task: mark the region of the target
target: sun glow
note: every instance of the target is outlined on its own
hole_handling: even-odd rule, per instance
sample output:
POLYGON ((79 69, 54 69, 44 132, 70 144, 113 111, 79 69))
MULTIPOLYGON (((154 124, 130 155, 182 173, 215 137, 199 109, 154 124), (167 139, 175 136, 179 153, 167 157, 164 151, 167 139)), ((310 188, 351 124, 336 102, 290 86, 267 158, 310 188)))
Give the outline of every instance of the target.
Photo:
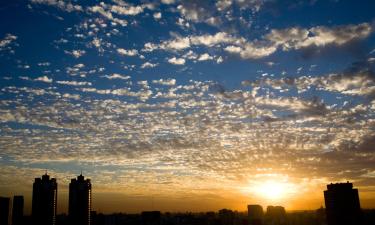
POLYGON ((288 197, 293 191, 293 185, 289 183, 285 182, 273 181, 270 180, 260 184, 255 187, 254 190, 256 194, 257 195, 264 198, 272 200, 275 200, 288 197))

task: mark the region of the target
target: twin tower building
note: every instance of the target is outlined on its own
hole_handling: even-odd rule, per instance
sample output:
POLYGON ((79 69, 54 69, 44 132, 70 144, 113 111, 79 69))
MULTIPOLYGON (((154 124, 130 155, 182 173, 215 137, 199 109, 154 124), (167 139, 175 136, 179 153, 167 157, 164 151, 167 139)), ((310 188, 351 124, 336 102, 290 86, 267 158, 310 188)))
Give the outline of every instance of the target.
MULTIPOLYGON (((47 173, 41 177, 43 178, 35 178, 35 181, 33 185, 32 204, 32 221, 33 225, 56 225, 57 193, 58 185, 55 178, 51 178, 47 173)), ((77 178, 71 180, 69 187, 69 219, 71 225, 91 225, 91 220, 90 216, 91 212, 91 183, 90 179, 84 179, 81 173, 77 178)))

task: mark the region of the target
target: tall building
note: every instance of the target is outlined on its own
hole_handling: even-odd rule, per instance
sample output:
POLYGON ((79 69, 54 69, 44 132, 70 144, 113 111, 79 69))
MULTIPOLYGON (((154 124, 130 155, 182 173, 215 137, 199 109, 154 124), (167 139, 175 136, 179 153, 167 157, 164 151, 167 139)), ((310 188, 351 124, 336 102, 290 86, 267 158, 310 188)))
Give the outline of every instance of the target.
POLYGON ((9 212, 10 198, 4 197, 0 197, 0 225, 8 225, 9 221, 9 212))
POLYGON ((41 177, 43 178, 35 178, 35 181, 33 185, 32 204, 32 220, 34 225, 55 225, 56 223, 57 194, 57 183, 55 178, 51 178, 47 173, 41 177))
POLYGON ((248 205, 248 224, 251 225, 262 225, 263 223, 264 214, 262 206, 258 205, 248 205))
POLYGON ((22 196, 14 196, 13 199, 12 217, 12 225, 22 225, 23 223, 23 217, 24 201, 24 197, 22 196))
POLYGON ((326 208, 326 213, 328 225, 361 225, 361 211, 359 197, 358 193, 358 189, 353 189, 353 184, 348 182, 346 183, 341 183, 331 184, 327 185, 327 190, 324 191, 324 195, 326 208))
POLYGON ((76 179, 72 179, 69 188, 69 218, 72 225, 91 225, 91 183, 90 179, 84 179, 84 175, 83 177, 81 173, 76 179))

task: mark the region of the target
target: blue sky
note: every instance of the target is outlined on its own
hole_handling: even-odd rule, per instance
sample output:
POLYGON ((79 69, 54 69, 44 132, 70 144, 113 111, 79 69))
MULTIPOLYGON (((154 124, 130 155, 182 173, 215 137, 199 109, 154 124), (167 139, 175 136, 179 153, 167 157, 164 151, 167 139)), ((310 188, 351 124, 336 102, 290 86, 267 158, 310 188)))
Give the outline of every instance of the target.
MULTIPOLYGON (((374 70, 375 56, 374 17, 375 3, 371 1, 312 0, 308 1, 250 0, 188 1, 171 0, 153 1, 93 1, 32 0, 28 1, 3 1, 0 5, 0 166, 3 172, 0 176, 0 192, 6 194, 18 193, 28 195, 33 178, 42 174, 45 169, 60 180, 62 199, 66 198, 66 184, 83 169, 97 187, 97 205, 106 205, 106 211, 134 211, 147 209, 148 205, 141 201, 134 208, 117 205, 111 206, 104 196, 118 194, 125 202, 131 196, 138 196, 142 199, 159 198, 167 210, 210 210, 220 206, 240 209, 248 202, 266 201, 254 193, 258 185, 278 177, 302 194, 289 193, 287 206, 293 209, 315 207, 321 204, 321 191, 326 183, 351 180, 363 190, 364 206, 374 207, 375 191, 374 142, 375 81, 374 70), (193 202, 203 198, 207 203, 198 206, 193 202), (178 204, 181 198, 190 199, 185 206, 178 204), (317 193, 306 198, 311 189, 317 193)), ((66 210, 66 203, 60 203, 60 211, 66 210)))

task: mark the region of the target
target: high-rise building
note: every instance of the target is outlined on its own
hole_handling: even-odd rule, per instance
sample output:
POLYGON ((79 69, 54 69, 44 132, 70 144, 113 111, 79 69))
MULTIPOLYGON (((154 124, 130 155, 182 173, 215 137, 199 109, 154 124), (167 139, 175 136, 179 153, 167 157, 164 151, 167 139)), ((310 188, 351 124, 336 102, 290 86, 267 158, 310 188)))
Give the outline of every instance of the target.
POLYGON ((91 183, 90 179, 84 179, 84 175, 83 177, 81 173, 76 179, 72 179, 69 188, 69 218, 72 225, 91 225, 91 183))
POLYGON ((0 225, 8 225, 9 221, 9 212, 10 198, 4 197, 0 197, 0 225))
POLYGON ((35 178, 35 181, 33 185, 32 206, 32 220, 34 225, 55 225, 56 223, 57 196, 57 183, 55 178, 51 178, 47 173, 41 177, 43 178, 35 178))
POLYGON ((262 206, 258 205, 248 205, 248 224, 251 225, 262 225, 263 223, 264 214, 262 206))
POLYGON ((12 225, 22 225, 23 223, 23 215, 24 201, 24 197, 22 196, 14 196, 13 199, 12 217, 12 225))
POLYGON ((326 212, 328 225, 361 225, 361 213, 359 197, 358 193, 358 189, 353 189, 353 184, 348 182, 346 183, 341 183, 331 184, 327 185, 327 190, 324 191, 324 195, 326 208, 326 212))

